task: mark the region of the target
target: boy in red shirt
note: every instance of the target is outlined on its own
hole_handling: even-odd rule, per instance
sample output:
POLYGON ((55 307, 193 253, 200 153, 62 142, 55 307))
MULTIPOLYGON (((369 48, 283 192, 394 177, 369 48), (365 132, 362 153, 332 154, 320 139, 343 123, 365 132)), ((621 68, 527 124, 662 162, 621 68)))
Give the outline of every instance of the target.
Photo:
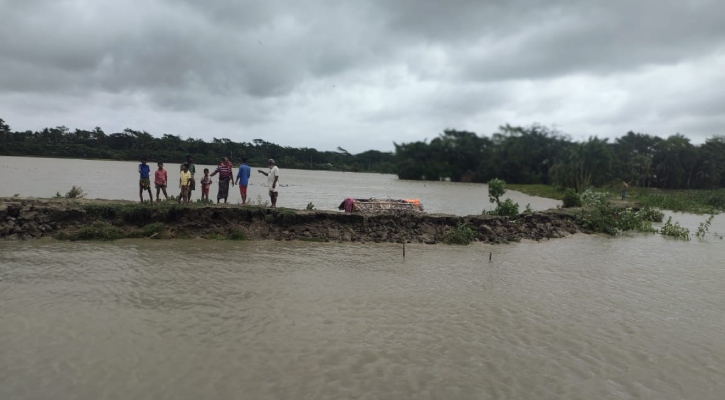
POLYGON ((209 190, 210 186, 212 183, 212 181, 209 175, 209 169, 205 168, 203 172, 204 172, 204 176, 201 181, 202 197, 202 201, 209 201, 209 190))

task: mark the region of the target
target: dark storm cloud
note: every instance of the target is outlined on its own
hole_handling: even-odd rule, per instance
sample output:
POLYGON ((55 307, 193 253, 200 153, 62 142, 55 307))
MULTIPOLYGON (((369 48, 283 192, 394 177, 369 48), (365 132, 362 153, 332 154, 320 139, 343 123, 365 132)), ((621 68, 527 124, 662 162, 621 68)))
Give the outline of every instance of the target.
POLYGON ((501 44, 493 43, 479 47, 482 52, 467 56, 468 62, 464 68, 466 77, 485 80, 502 79, 538 78, 576 73, 606 74, 629 70, 645 65, 678 63, 722 49, 725 29, 721 16, 725 14, 725 2, 642 1, 632 2, 609 1, 566 9, 567 13, 552 13, 549 18, 531 22, 526 30, 518 30, 512 35, 505 35, 498 38, 501 44))
POLYGON ((168 2, 132 2, 126 7, 110 2, 75 2, 75 7, 54 1, 36 2, 34 10, 27 4, 19 6, 13 2, 3 6, 10 23, 0 27, 3 37, 14 37, 0 45, 4 61, 13 63, 14 68, 42 68, 43 79, 3 79, 0 83, 5 90, 56 90, 59 85, 78 86, 114 91, 172 87, 182 89, 198 84, 195 88, 221 94, 242 93, 263 97, 287 93, 300 81, 309 76, 333 74, 359 64, 367 55, 357 53, 355 47, 346 41, 360 42, 365 29, 362 24, 344 20, 349 10, 318 7, 285 8, 281 3, 215 1, 207 2, 186 2, 186 6, 168 2), (65 71, 74 71, 76 76, 64 76, 65 71))
MULTIPOLYGON (((61 110, 73 120, 90 117, 122 129, 130 121, 151 125, 139 129, 162 129, 169 117, 204 124, 231 135, 241 131, 271 136, 283 144, 292 141, 294 135, 345 142, 339 132, 348 132, 353 141, 363 132, 378 132, 357 145, 390 149, 392 140, 405 141, 430 137, 446 128, 464 128, 488 134, 501 124, 557 124, 600 135, 621 135, 620 130, 664 130, 655 134, 685 133, 703 137, 722 129, 718 108, 724 93, 720 69, 702 67, 721 63, 725 53, 725 2, 712 0, 667 1, 475 0, 332 1, 138 0, 120 1, 103 0, 0 0, 0 104, 4 118, 19 128, 39 129, 38 123, 53 125, 66 122, 45 120, 61 110), (139 118, 118 118, 118 104, 139 118), (72 117, 67 103, 73 103, 79 111, 72 117)), ((306 145, 332 149, 337 145, 317 142, 306 145)))

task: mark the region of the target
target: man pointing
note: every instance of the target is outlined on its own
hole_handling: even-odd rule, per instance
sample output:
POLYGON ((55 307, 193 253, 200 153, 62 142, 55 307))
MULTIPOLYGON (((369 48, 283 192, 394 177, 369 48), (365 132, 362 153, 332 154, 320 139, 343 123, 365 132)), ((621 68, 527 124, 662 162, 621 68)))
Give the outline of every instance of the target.
POLYGON ((269 194, 271 202, 271 207, 276 209, 276 204, 278 195, 279 177, 279 168, 275 164, 275 160, 270 158, 268 161, 269 171, 265 172, 261 170, 257 171, 267 176, 269 194))

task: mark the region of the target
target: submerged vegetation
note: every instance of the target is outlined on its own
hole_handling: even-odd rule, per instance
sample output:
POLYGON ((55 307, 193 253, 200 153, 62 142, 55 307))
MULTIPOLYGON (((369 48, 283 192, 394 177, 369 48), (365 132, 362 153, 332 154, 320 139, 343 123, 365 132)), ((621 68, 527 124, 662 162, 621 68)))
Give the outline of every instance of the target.
MULTIPOLYGON (((628 231, 632 231, 648 233, 658 233, 664 236, 672 237, 676 239, 690 241, 690 230, 684 227, 677 222, 673 222, 670 216, 660 229, 656 229, 652 226, 652 222, 663 222, 664 214, 660 210, 646 206, 638 210, 630 208, 624 208, 611 204, 606 193, 587 190, 581 196, 584 207, 577 214, 577 221, 583 227, 592 231, 615 235, 628 231)), ((713 217, 711 216, 698 232, 706 230, 713 217)))
POLYGON ((714 218, 714 215, 711 215, 707 220, 701 223, 700 224, 696 232, 696 236, 699 238, 704 238, 705 236, 708 232, 714 218))
MULTIPOLYGON (((698 214, 715 214, 725 211, 725 189, 705 190, 665 190, 654 188, 629 188, 626 201, 633 205, 698 214)), ((565 196, 577 193, 571 189, 562 189, 547 185, 507 185, 510 189, 534 196, 550 198, 564 201, 565 196)), ((619 199, 620 195, 619 189, 613 186, 606 186, 595 190, 604 194, 606 198, 612 200, 619 199)), ((563 207, 568 207, 565 201, 563 207)))
POLYGON ((689 241, 690 239, 690 234, 689 229, 684 227, 680 226, 679 222, 672 223, 672 217, 668 217, 668 219, 662 227, 660 228, 659 233, 665 236, 674 237, 672 238, 689 241))
POLYGON ((646 206, 655 207, 681 212, 686 212, 698 214, 713 214, 725 211, 725 189, 713 190, 663 191, 655 189, 638 189, 632 191, 628 198, 632 201, 646 206))

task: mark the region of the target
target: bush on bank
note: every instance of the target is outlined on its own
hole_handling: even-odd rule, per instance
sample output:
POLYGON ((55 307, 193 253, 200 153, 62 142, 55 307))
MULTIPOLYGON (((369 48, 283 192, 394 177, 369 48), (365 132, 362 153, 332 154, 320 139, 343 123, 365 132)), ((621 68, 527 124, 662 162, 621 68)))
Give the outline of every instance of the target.
POLYGON ((441 241, 446 244, 455 245, 468 245, 476 239, 477 235, 476 231, 468 225, 464 223, 462 223, 446 232, 443 236, 441 241))
POLYGON ((583 205, 582 200, 579 194, 575 190, 571 189, 567 189, 564 195, 562 200, 564 209, 565 208, 581 207, 583 205))
POLYGON ((507 192, 505 181, 500 179, 494 179, 488 182, 488 188, 489 202, 497 205, 496 208, 490 211, 484 211, 483 214, 514 217, 519 215, 519 204, 510 199, 506 199, 502 202, 499 198, 507 192))

